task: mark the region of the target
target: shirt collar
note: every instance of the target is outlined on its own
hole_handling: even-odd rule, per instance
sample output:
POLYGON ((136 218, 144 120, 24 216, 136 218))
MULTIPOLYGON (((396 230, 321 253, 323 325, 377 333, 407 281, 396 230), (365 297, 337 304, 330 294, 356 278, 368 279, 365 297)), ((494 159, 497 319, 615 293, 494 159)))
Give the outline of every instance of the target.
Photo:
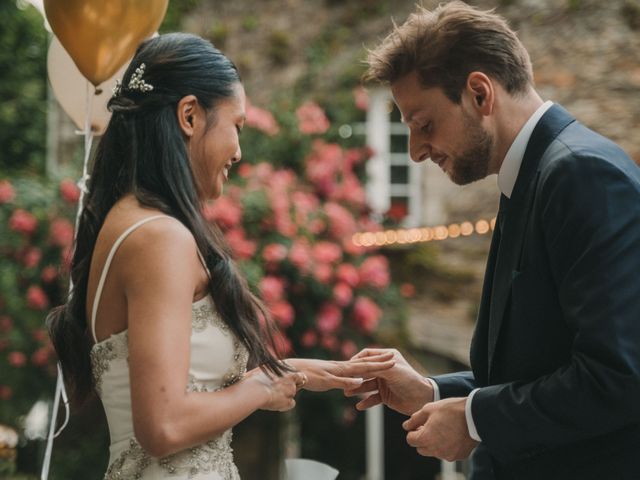
POLYGON ((528 142, 535 127, 543 115, 554 103, 550 101, 546 101, 529 118, 515 138, 506 155, 499 170, 497 182, 500 190, 506 197, 511 198, 515 184, 528 142))

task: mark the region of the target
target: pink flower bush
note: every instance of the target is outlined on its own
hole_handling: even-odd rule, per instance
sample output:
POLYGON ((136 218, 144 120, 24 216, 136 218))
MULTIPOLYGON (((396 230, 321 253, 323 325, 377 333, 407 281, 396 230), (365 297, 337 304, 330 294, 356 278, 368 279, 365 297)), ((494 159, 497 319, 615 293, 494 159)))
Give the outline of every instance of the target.
POLYGON ((9 228, 14 231, 26 235, 30 235, 34 233, 37 227, 38 222, 35 216, 29 212, 22 209, 16 209, 12 215, 9 221, 9 228))
POLYGON ((296 110, 296 115, 298 119, 298 127, 301 133, 309 135, 314 134, 320 134, 324 133, 329 129, 330 125, 325 113, 319 105, 311 101, 307 101, 296 110))
POLYGON ((240 227, 227 232, 226 238, 233 252, 238 259, 248 259, 253 256, 257 248, 256 242, 247 239, 244 232, 240 227))
POLYGON ((282 299, 284 294, 284 282, 282 279, 272 276, 264 276, 260 282, 260 289, 263 299, 268 303, 273 303, 278 301, 282 299))
POLYGON ((12 351, 7 356, 7 360, 9 364, 13 367, 22 367, 27 363, 27 359, 24 353, 17 351, 12 351))
POLYGON ((380 255, 376 255, 368 258, 364 261, 360 267, 359 274, 362 282, 377 289, 385 289, 389 284, 390 280, 389 275, 388 262, 386 258, 380 255))
POLYGON ((369 99, 368 92, 361 86, 357 86, 353 91, 355 107, 359 109, 364 111, 368 110, 369 104, 369 99))
POLYGON ((59 185, 61 195, 64 200, 72 204, 76 204, 80 197, 80 190, 75 182, 69 179, 65 179, 61 181, 60 186, 59 185))
POLYGON ((50 240, 55 245, 62 248, 72 246, 74 235, 74 227, 69 220, 61 218, 52 221, 50 228, 50 240))
POLYGON ((46 294, 40 286, 33 285, 28 288, 26 296, 27 300, 27 305, 31 308, 37 310, 45 310, 49 306, 49 302, 48 298, 46 294))
POLYGON ((8 203, 14 200, 16 195, 13 187, 11 183, 7 180, 0 180, 0 204, 8 203))
POLYGON ((236 227, 241 222, 242 216, 242 208, 240 204, 229 197, 224 195, 214 201, 206 204, 203 210, 203 214, 208 221, 218 223, 221 227, 228 228, 236 227))
POLYGON ((342 311, 337 305, 330 303, 325 303, 320 310, 317 317, 317 327, 320 332, 325 335, 332 334, 340 327, 342 320, 342 311))
POLYGON ((278 134, 280 130, 279 125, 270 111, 248 104, 246 108, 246 125, 252 128, 259 130, 269 136, 274 136, 278 134))
POLYGON ((369 334, 375 331, 382 313, 378 305, 369 298, 361 296, 356 299, 353 311, 353 317, 356 327, 362 331, 369 334))
POLYGON ((56 360, 45 329, 45 318, 50 307, 61 304, 68 291, 68 279, 62 258, 72 252, 74 225, 79 190, 73 181, 45 182, 29 177, 13 184, 7 180, 0 180, 0 273, 0 317, 0 423, 10 422, 27 413, 36 400, 52 394, 55 384, 56 360))

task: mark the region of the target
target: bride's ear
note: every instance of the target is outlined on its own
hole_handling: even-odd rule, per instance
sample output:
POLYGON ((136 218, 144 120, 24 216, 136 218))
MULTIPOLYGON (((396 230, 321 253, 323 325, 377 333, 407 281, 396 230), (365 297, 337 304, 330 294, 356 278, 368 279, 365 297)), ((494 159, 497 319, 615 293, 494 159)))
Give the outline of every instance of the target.
POLYGON ((197 98, 193 95, 188 95, 179 100, 176 110, 177 119, 181 130, 185 136, 189 138, 193 136, 195 131, 196 120, 198 104, 197 98))

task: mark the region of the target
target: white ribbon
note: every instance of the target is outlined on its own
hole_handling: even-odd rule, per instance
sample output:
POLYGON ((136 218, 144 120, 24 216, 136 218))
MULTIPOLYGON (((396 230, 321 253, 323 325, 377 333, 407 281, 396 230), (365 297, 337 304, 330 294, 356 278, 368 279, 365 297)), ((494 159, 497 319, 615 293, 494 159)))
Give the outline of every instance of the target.
MULTIPOLYGON (((64 429, 67 425, 70 417, 69 401, 65 387, 61 365, 58 361, 57 366, 57 378, 50 423, 49 430, 41 474, 41 480, 47 480, 52 456, 53 441, 64 429), (58 430, 55 429, 60 401, 61 397, 65 408, 65 420, 58 430)), ((79 133, 84 135, 84 150, 83 171, 82 176, 77 184, 80 190, 74 233, 74 241, 77 236, 78 228, 83 206, 84 194, 88 192, 87 183, 90 177, 88 174, 88 166, 93 138, 93 134, 91 126, 91 108, 92 104, 91 99, 92 94, 91 89, 91 85, 87 80, 86 84, 85 119, 84 131, 79 133)), ((71 277, 69 278, 69 296, 72 296, 73 284, 71 277)))

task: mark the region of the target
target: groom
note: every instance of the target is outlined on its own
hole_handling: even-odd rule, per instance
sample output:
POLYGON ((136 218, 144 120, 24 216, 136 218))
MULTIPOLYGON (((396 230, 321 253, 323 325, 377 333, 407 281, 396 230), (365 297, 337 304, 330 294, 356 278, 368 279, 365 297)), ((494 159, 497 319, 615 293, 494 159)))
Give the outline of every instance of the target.
MULTIPOLYGON (((430 160, 438 164, 456 184, 464 185, 495 173, 502 195, 488 260, 478 318, 471 347, 471 371, 423 379, 397 354, 396 367, 348 393, 371 393, 357 407, 364 409, 381 402, 412 417, 404 423, 408 441, 420 454, 451 460, 473 455, 473 479, 584 480, 640 479, 640 169, 612 142, 583 126, 559 105, 543 101, 533 87, 532 68, 527 51, 502 17, 470 7, 460 2, 451 2, 431 11, 420 8, 369 54, 367 79, 388 84, 410 132, 410 156, 415 162, 430 160)), ((372 355, 377 350, 364 350, 357 357, 372 355)))

